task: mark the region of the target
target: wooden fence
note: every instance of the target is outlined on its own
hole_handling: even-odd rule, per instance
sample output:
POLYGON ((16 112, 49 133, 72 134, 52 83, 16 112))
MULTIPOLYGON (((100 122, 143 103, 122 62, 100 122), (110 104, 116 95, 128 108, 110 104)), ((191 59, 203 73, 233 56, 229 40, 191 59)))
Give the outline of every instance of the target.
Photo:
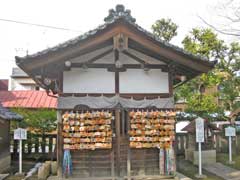
MULTIPOLYGON (((213 143, 211 147, 216 150, 217 153, 228 153, 229 148, 228 145, 228 137, 225 136, 223 132, 213 133, 212 143, 213 143)), ((187 133, 177 133, 176 136, 175 146, 177 155, 184 155, 185 150, 188 146, 188 138, 187 133)), ((232 150, 233 154, 235 154, 240 155, 240 135, 239 133, 236 137, 232 137, 232 150)))
MULTIPOLYGON (((28 134, 28 139, 23 141, 23 157, 33 157, 39 155, 45 158, 51 158, 55 159, 56 157, 56 143, 57 139, 56 135, 45 135, 43 136, 39 134, 28 134)), ((214 136, 213 140, 213 144, 214 150, 215 148, 218 153, 227 153, 228 151, 228 138, 223 135, 225 134, 221 133, 215 133, 214 136)), ((188 138, 187 133, 177 133, 176 136, 175 144, 176 152, 177 155, 184 155, 185 151, 185 150, 188 146, 188 138)), ((233 153, 240 154, 240 135, 236 135, 238 136, 232 138, 232 145, 233 153)), ((11 145, 10 150, 13 157, 18 157, 18 142, 17 140, 13 140, 13 134, 11 137, 11 145)))
MULTIPOLYGON (((228 141, 228 137, 227 137, 222 133, 216 133, 214 138, 215 139, 214 142, 214 148, 216 148, 216 151, 220 153, 227 153, 229 148, 228 143, 229 143, 228 141)), ((232 150, 233 154, 238 154, 239 156, 240 152, 240 134, 236 134, 238 135, 236 137, 232 137, 232 150)))
MULTIPOLYGON (((27 140, 23 140, 22 146, 23 152, 23 157, 27 158, 28 157, 33 157, 39 155, 43 156, 45 158, 56 158, 56 144, 57 136, 55 135, 44 135, 44 136, 40 134, 28 134, 28 138, 27 140)), ((175 146, 176 148, 176 154, 179 155, 184 155, 185 149, 186 148, 188 143, 187 144, 188 138, 187 133, 177 133, 176 136, 175 146)), ((17 140, 13 140, 13 134, 11 137, 11 142, 10 151, 13 157, 18 157, 18 147, 19 145, 17 140)))
MULTIPOLYGON (((55 135, 50 135, 32 134, 28 134, 28 136, 27 140, 23 140, 22 146, 23 152, 23 158, 33 158, 56 159, 56 152, 57 136, 55 135)), ((18 141, 13 139, 13 135, 11 135, 11 142, 10 151, 12 155, 13 158, 18 157, 18 149, 19 144, 18 141)))

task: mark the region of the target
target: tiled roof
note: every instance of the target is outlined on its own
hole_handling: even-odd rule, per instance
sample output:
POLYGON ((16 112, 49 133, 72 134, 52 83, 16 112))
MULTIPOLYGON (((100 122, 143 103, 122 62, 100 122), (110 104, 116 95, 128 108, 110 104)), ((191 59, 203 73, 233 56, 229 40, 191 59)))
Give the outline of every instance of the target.
POLYGON ((0 91, 7 91, 8 89, 8 80, 6 79, 0 79, 0 91))
POLYGON ((2 106, 1 102, 0 104, 0 117, 1 119, 10 120, 22 120, 23 118, 22 116, 18 114, 13 112, 6 108, 2 106))
POLYGON ((188 52, 177 46, 171 44, 162 40, 158 37, 152 33, 146 30, 134 22, 136 21, 131 15, 131 11, 127 9, 126 11, 123 5, 117 5, 115 10, 111 9, 110 11, 109 9, 109 15, 104 19, 105 23, 92 30, 89 31, 73 39, 67 41, 51 48, 49 48, 31 55, 28 55, 24 57, 16 57, 16 62, 19 63, 23 60, 31 58, 35 58, 46 54, 64 49, 70 46, 75 45, 88 38, 96 34, 106 28, 110 25, 115 23, 117 20, 122 19, 130 25, 134 26, 137 29, 142 32, 149 37, 153 39, 159 43, 163 46, 173 49, 178 52, 185 55, 190 57, 193 58, 204 61, 208 61, 206 58, 198 55, 194 55, 188 52))
POLYGON ((0 101, 4 107, 12 107, 31 108, 56 108, 57 104, 57 98, 52 96, 48 96, 46 92, 44 91, 33 91, 26 90, 22 91, 0 91, 0 101))
MULTIPOLYGON (((196 129, 196 125, 195 125, 196 123, 194 119, 193 121, 191 121, 188 125, 184 127, 181 131, 186 131, 190 133, 195 133, 196 129)), ((220 130, 216 125, 209 122, 208 120, 204 119, 204 128, 209 128, 213 130, 220 130)))

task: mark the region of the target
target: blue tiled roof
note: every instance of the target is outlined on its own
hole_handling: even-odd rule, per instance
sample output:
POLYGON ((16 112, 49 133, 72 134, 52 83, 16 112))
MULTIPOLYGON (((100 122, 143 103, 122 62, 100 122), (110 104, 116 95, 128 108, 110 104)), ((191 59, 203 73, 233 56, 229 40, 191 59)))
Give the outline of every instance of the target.
POLYGON ((1 103, 0 104, 0 117, 1 119, 10 120, 22 120, 23 118, 22 116, 9 110, 9 109, 3 107, 1 103))

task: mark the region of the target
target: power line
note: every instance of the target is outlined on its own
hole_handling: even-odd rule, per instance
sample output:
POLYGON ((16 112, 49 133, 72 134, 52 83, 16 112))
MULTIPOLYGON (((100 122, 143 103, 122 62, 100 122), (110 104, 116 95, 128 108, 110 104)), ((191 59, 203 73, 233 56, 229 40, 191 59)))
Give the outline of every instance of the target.
POLYGON ((53 29, 62 30, 67 31, 78 32, 82 33, 83 32, 79 30, 75 30, 66 28, 51 26, 39 24, 32 23, 20 21, 15 20, 5 19, 0 18, 0 21, 15 23, 27 25, 42 27, 53 29))

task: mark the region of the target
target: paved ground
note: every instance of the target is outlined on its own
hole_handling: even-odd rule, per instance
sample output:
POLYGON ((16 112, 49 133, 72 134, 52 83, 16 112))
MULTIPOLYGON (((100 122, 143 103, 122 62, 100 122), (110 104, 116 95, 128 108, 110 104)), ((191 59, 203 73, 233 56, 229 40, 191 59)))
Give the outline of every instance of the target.
MULTIPOLYGON (((178 172, 176 174, 178 178, 177 180, 191 180, 193 179, 189 178, 178 172)), ((58 180, 60 179, 56 176, 51 176, 47 179, 50 180, 58 180)), ((71 179, 70 177, 69 180, 71 179)))
POLYGON ((6 177, 10 175, 8 174, 0 174, 0 180, 2 180, 6 178, 6 177))
POLYGON ((193 180, 191 178, 187 177, 184 175, 178 172, 176 174, 179 179, 180 180, 193 180))
POLYGON ((220 177, 221 177, 226 180, 240 180, 240 171, 229 167, 224 165, 220 163, 216 163, 214 164, 204 165, 203 168, 204 169, 207 171, 212 173, 220 177))

